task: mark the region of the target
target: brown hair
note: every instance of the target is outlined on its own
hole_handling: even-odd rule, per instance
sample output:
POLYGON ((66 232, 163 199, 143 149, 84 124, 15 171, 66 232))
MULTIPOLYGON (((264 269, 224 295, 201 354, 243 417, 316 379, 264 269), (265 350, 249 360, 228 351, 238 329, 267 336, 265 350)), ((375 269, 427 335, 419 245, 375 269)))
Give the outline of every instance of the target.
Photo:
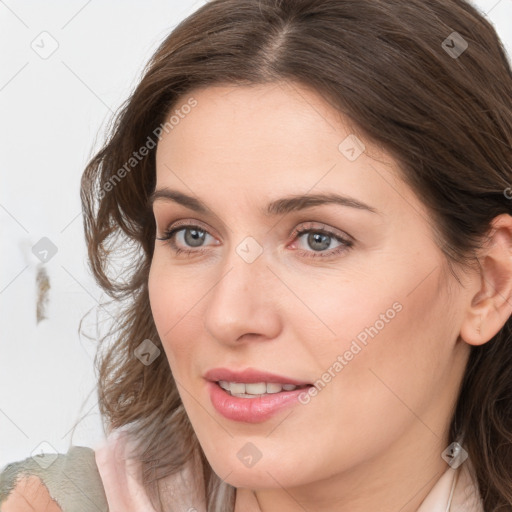
MULTIPOLYGON (((142 80, 115 118, 106 144, 92 159, 83 173, 81 193, 90 266, 99 285, 123 307, 97 355, 100 412, 110 429, 129 425, 144 467, 143 481, 157 508, 158 479, 179 471, 192 456, 201 463, 209 510, 233 510, 234 490, 215 474, 203 455, 182 404, 166 358, 160 357, 147 367, 134 356, 134 351, 145 338, 162 348, 149 307, 148 276, 154 246, 155 222, 147 201, 155 186, 155 150, 134 163, 132 153, 172 128, 168 121, 171 110, 195 88, 227 84, 244 85, 286 81, 313 88, 354 124, 359 135, 387 150, 398 162, 405 181, 422 200, 431 213, 446 260, 470 265, 495 216, 512 212, 511 203, 504 193, 512 181, 512 73, 503 47, 492 25, 471 5, 462 0, 211 0, 182 22, 165 39, 147 65, 142 80), (111 276, 114 258, 119 255, 132 264, 118 276, 111 276), (469 45, 461 55, 450 54, 456 31, 469 45)), ((472 348, 450 429, 452 441, 464 433, 464 446, 473 462, 485 512, 512 510, 512 324, 509 318, 499 333, 482 346, 472 348)))

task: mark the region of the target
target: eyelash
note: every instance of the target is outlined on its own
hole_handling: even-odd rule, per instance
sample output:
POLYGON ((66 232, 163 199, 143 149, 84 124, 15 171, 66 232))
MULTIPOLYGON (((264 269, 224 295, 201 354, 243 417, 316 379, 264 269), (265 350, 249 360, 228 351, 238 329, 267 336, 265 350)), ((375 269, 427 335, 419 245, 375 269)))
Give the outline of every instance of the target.
MULTIPOLYGON (((340 247, 323 252, 312 253, 312 251, 308 251, 297 249, 298 253, 307 258, 326 258, 335 256, 350 249, 353 245, 353 241, 347 238, 341 236, 325 228, 301 227, 303 228, 295 228, 292 234, 294 240, 304 234, 309 233, 320 233, 329 236, 342 244, 340 247)), ((177 246, 174 237, 178 232, 187 229, 195 229, 206 233, 212 236, 208 231, 199 225, 189 224, 179 224, 164 233, 164 237, 156 237, 156 239, 164 242, 170 246, 176 255, 181 254, 190 255, 194 254, 196 255, 206 252, 207 248, 191 249, 183 249, 177 246)))

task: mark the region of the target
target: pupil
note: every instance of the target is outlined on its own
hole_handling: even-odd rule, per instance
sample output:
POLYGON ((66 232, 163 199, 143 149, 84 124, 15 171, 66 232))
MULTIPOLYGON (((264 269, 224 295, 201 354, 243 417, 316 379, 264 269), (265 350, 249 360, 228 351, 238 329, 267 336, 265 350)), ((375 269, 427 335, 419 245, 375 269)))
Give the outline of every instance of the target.
POLYGON ((329 245, 330 236, 323 234, 318 233, 316 234, 310 234, 308 238, 308 243, 310 243, 313 249, 317 251, 324 249, 327 249, 329 245), (315 248, 315 244, 318 242, 322 242, 321 241, 323 237, 324 243, 319 247, 315 248))
POLYGON ((204 231, 195 229, 188 229, 185 234, 186 243, 191 246, 195 247, 200 246, 202 241, 204 241, 205 233, 204 231), (191 237, 187 236, 190 232, 193 236, 191 237))

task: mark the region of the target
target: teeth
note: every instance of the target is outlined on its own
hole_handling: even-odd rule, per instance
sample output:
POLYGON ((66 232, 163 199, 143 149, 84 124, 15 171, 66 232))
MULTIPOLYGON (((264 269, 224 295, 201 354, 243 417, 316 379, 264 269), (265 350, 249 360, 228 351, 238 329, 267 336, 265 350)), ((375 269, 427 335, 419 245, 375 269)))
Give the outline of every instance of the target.
POLYGON ((243 383, 230 383, 230 390, 232 394, 242 394, 246 393, 246 385, 243 383))
POLYGON ((300 386, 290 384, 268 383, 263 382, 255 383, 242 383, 223 381, 218 381, 219 386, 234 396, 246 398, 255 398, 260 395, 277 393, 283 391, 291 391, 296 389, 300 386))
POLYGON ((266 393, 276 393, 280 392, 283 388, 281 384, 273 383, 267 383, 266 386, 266 393))
MULTIPOLYGON (((245 384, 245 392, 247 394, 255 395, 258 394, 265 394, 266 392, 266 385, 263 381, 262 383, 249 383, 245 384)), ((231 389, 233 393, 234 392, 232 387, 231 389)), ((244 386, 244 384, 241 384, 241 386, 244 386)))
POLYGON ((229 390, 230 388, 229 383, 226 381, 219 381, 218 383, 220 387, 226 390, 229 390))

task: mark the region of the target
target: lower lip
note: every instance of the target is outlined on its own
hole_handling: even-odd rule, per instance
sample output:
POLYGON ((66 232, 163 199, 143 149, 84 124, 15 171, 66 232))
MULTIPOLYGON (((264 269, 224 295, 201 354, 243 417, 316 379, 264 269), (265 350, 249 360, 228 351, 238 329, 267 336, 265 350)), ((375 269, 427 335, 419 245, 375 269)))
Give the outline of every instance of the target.
POLYGON ((226 418, 234 421, 252 423, 257 423, 265 421, 281 410, 287 407, 298 403, 298 397, 301 393, 305 392, 305 388, 301 388, 291 391, 282 391, 278 393, 267 394, 256 398, 242 398, 230 395, 227 391, 223 390, 217 383, 209 381, 207 383, 211 401, 214 407, 220 414, 226 418))

